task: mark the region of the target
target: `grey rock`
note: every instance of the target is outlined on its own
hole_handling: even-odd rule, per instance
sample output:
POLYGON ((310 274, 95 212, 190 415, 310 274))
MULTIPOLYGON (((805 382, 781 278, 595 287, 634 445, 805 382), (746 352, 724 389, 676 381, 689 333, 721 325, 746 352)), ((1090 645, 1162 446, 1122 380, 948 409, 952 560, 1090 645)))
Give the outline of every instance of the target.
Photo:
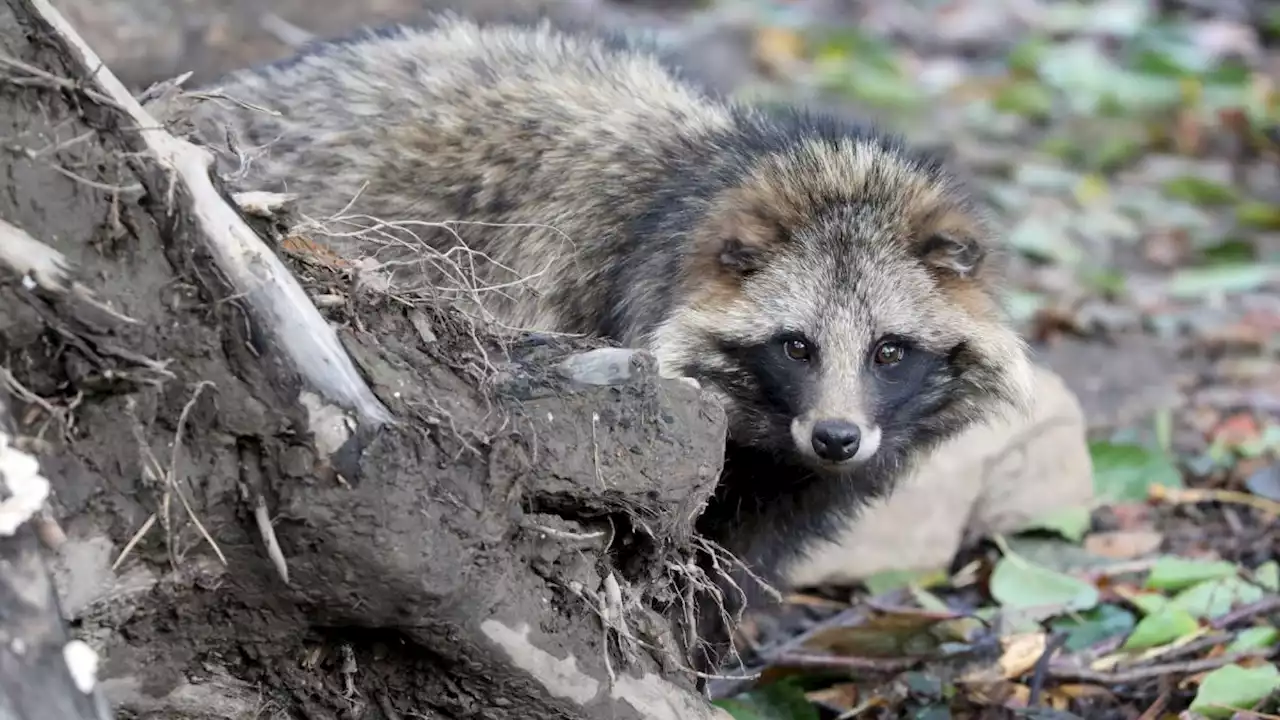
POLYGON ((561 362, 558 369, 562 376, 575 382, 590 385, 615 385, 627 383, 635 376, 656 371, 656 364, 652 356, 643 351, 629 348, 613 348, 605 347, 573 355, 561 362))

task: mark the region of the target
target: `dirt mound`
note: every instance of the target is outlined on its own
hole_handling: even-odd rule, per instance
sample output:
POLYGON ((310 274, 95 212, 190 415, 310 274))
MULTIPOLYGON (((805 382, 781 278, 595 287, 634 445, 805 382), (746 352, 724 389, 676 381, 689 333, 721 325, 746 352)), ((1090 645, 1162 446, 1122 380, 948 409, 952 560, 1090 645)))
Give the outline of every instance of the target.
POLYGON ((724 420, 721 408, 688 383, 659 379, 648 355, 594 343, 546 337, 497 339, 445 309, 405 305, 354 292, 346 278, 312 265, 294 266, 309 295, 343 299, 325 311, 349 356, 394 423, 368 423, 316 393, 206 242, 203 216, 180 175, 159 167, 137 129, 25 1, 0 4, 0 132, 14 149, 1 182, 0 217, 30 237, 7 244, 0 280, 0 349, 17 435, 52 483, 51 513, 63 532, 52 563, 63 615, 103 659, 98 684, 121 714, 160 718, 314 717, 319 718, 712 717, 680 666, 693 551, 692 521, 712 490, 722 459, 724 420))

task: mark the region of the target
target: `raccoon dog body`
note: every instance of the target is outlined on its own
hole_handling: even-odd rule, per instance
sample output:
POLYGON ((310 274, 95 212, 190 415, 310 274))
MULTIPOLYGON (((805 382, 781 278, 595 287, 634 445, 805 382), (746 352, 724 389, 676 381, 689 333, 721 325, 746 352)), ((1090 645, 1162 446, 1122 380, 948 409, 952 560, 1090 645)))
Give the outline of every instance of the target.
POLYGON ((724 400, 730 424, 725 473, 699 528, 772 582, 782 581, 786 564, 863 499, 882 494, 919 454, 999 408, 1026 404, 1030 369, 1022 342, 1005 324, 997 302, 993 239, 980 213, 940 165, 873 131, 799 111, 757 109, 713 98, 634 40, 558 30, 546 23, 483 25, 447 15, 422 28, 395 27, 312 47, 293 59, 231 75, 216 87, 241 104, 202 102, 192 118, 209 139, 234 135, 250 160, 222 157, 243 189, 296 192, 307 215, 320 218, 337 213, 419 225, 351 238, 328 237, 342 256, 373 255, 391 269, 396 285, 447 284, 439 266, 422 261, 421 245, 445 252, 465 241, 467 268, 504 291, 469 295, 488 316, 511 327, 601 335, 654 352, 665 375, 693 377, 724 400), (461 220, 447 230, 427 224, 461 220))

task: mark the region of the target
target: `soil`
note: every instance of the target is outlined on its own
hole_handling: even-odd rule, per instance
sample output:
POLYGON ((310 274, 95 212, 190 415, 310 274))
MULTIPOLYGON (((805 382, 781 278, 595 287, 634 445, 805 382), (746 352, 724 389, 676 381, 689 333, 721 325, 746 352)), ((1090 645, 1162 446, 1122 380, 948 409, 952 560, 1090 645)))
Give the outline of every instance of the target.
MULTIPOLYGON (((402 423, 376 431, 359 428, 332 454, 316 448, 325 412, 298 399, 306 390, 216 269, 168 176, 151 165, 119 113, 93 98, 55 40, 14 1, 0 5, 0 53, 26 67, 8 66, 0 83, 0 136, 5 139, 0 216, 62 253, 109 313, 69 296, 30 288, 10 271, 0 275, 0 362, 13 376, 19 432, 34 446, 53 489, 53 511, 68 538, 55 559, 56 580, 71 627, 106 659, 98 677, 121 718, 303 717, 312 718, 698 717, 689 676, 675 671, 683 578, 670 574, 691 556, 692 521, 720 472, 724 413, 693 386, 657 378, 651 359, 628 351, 625 376, 605 382, 563 370, 562 362, 599 344, 537 337, 515 344, 488 336, 450 313, 354 296, 329 318, 373 390, 402 423), (599 599, 615 580, 634 636, 656 648, 605 639, 599 599), (266 502, 287 567, 287 580, 270 560, 253 515, 258 497, 266 502), (648 693, 662 708, 636 700, 648 693)), ((346 295, 347 279, 301 263, 295 268, 309 291, 346 295)))

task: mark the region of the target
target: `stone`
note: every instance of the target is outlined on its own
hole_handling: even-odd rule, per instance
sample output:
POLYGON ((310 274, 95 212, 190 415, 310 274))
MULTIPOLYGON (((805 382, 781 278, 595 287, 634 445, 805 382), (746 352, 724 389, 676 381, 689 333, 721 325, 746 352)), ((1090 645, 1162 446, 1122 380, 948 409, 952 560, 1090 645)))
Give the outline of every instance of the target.
POLYGON ((790 570, 791 581, 797 586, 846 585, 888 570, 928 570, 946 568, 968 535, 1012 532, 1059 507, 1089 503, 1092 497, 1092 467, 1085 434, 1085 419, 1079 401, 1058 375, 1045 367, 1036 367, 1036 398, 1032 416, 1019 422, 1000 420, 980 425, 939 448, 888 498, 852 517, 836 541, 817 545, 805 560, 790 570))

